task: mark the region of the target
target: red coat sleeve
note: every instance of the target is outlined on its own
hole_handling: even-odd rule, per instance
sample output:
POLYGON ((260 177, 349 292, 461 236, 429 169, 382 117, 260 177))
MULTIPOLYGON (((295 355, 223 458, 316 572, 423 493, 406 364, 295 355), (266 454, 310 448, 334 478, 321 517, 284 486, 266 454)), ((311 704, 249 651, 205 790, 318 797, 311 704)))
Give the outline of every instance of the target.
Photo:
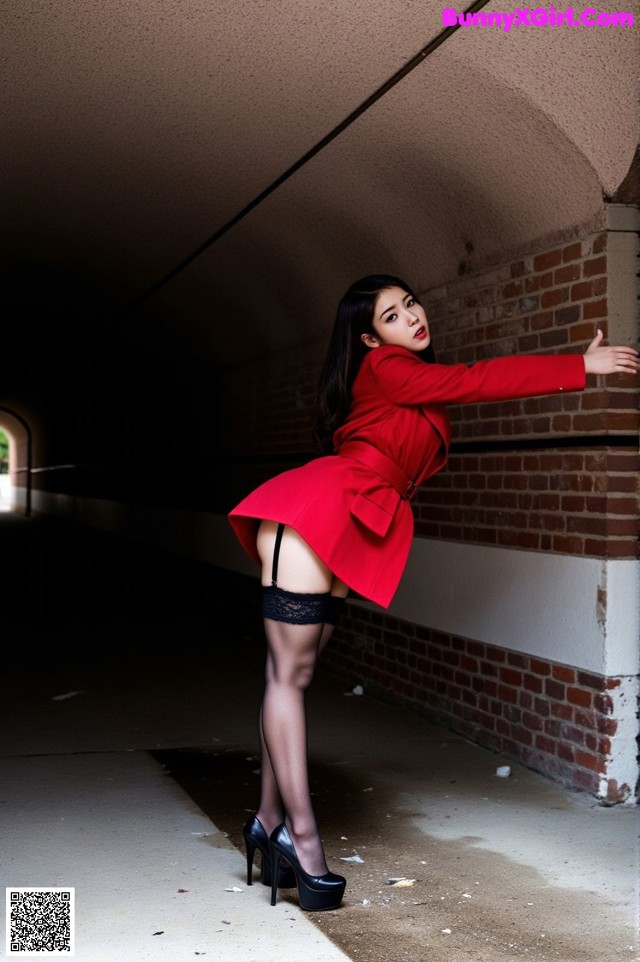
POLYGON ((519 355, 478 362, 470 366, 463 364, 446 365, 426 363, 404 348, 389 346, 381 346, 370 351, 369 357, 373 375, 382 394, 393 404, 406 406, 441 403, 462 403, 500 401, 583 389, 586 381, 584 360, 581 354, 559 355, 519 355))

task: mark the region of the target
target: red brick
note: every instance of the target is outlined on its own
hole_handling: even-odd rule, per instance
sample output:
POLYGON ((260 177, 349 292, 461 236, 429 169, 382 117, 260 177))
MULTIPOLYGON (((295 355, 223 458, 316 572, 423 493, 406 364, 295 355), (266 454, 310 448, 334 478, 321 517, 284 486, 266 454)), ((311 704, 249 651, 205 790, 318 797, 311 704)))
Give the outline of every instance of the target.
POLYGON ((585 542, 585 554, 596 557, 619 558, 630 558, 635 559, 640 557, 640 546, 636 540, 622 541, 615 541, 611 539, 607 539, 605 543, 594 541, 587 539, 585 542))
POLYGON ((504 649, 493 647, 487 647, 486 652, 487 658, 494 662, 503 663, 506 659, 506 653, 504 649))
POLYGON ((573 263, 565 266, 561 267, 554 271, 554 284, 561 284, 580 279, 581 272, 579 263, 573 263))
POLYGON ((580 320, 581 314, 581 304, 574 304, 572 305, 557 309, 554 313, 554 322, 559 325, 567 325, 574 324, 580 320))
POLYGON ((607 479, 607 484, 606 488, 609 493, 635 493, 638 489, 638 479, 635 474, 630 476, 610 475, 607 479))
POLYGON ((612 472, 636 472, 639 466, 638 457, 635 451, 631 450, 624 453, 613 451, 608 454, 607 463, 608 469, 612 472))
MULTIPOLYGON (((634 410, 637 405, 637 396, 635 388, 635 381, 636 375, 628 375, 630 390, 614 390, 611 386, 607 392, 607 405, 609 409, 625 409, 634 410)), ((622 378, 626 379, 626 375, 620 375, 620 378, 616 377, 616 384, 623 388, 622 378)))
POLYGON ((596 275, 605 274, 607 267, 607 259, 605 255, 584 261, 583 264, 583 275, 586 277, 591 277, 596 275))
POLYGON ((468 654, 473 656, 484 657, 486 649, 485 644, 478 642, 469 640, 467 643, 467 650, 468 654))
POLYGON ((634 539, 638 533, 638 523, 634 516, 629 518, 609 518, 607 522, 607 535, 613 537, 622 537, 627 536, 634 539))
POLYGON ((542 348, 549 350, 562 346, 568 343, 569 339, 569 331, 565 329, 560 328, 541 333, 540 338, 540 343, 542 348))
POLYGON ((587 708, 591 706, 592 702, 592 694, 588 691, 578 688, 570 687, 567 691, 567 699, 569 703, 587 708))
POLYGON ((514 705, 517 701, 518 695, 517 689, 509 687, 505 685, 498 685, 498 697, 503 701, 514 705))
POLYGON ((592 281, 582 281, 571 286, 570 293, 570 297, 571 301, 581 301, 595 296, 595 294, 592 281))
POLYGON ((584 433, 589 432, 602 432, 608 419, 605 412, 598 412, 600 413, 577 414, 573 416, 573 427, 575 431, 584 433))
POLYGON ((552 669, 552 677, 557 680, 566 682, 574 685, 576 678, 576 673, 575 669, 564 665, 554 665, 552 669))
POLYGON ((571 261, 578 259, 582 256, 582 248, 580 242, 576 242, 564 248, 562 252, 562 259, 565 263, 571 261))
POLYGON ((580 404, 581 410, 601 410, 607 408, 608 404, 608 399, 606 391, 592 390, 587 390, 580 396, 580 404))
POLYGON ((609 410, 605 415, 606 424, 608 431, 618 433, 636 433, 640 424, 640 416, 638 412, 631 411, 627 412, 613 412, 609 410))
POLYGON ((607 306, 607 299, 605 298, 598 301, 585 303, 583 307, 583 316, 585 320, 591 318, 603 318, 607 316, 608 309, 607 306))
POLYGON ((606 538, 608 531, 606 518, 570 517, 567 520, 567 529, 571 532, 593 535, 599 535, 606 538))
POLYGON ((509 652, 507 656, 507 660, 509 665, 516 667, 526 668, 528 666, 529 660, 527 656, 517 652, 509 652))
POLYGON ((574 343, 591 341, 596 336, 596 324, 592 323, 585 323, 577 324, 571 328, 570 335, 570 341, 574 343))
POLYGON ((551 674, 552 666, 547 662, 534 658, 531 659, 530 670, 536 674, 546 676, 551 674))
POLYGON ((549 308, 564 303, 569 300, 569 288, 564 287, 546 291, 542 294, 540 300, 540 304, 541 308, 549 308))
POLYGON ((584 554, 584 540, 576 536, 571 537, 563 536, 555 536, 553 540, 553 551, 558 552, 579 555, 584 554))
POLYGON ((550 697, 558 701, 564 701, 566 694, 565 686, 559 682, 548 678, 545 682, 545 693, 550 697))
POLYGON ((601 691, 605 685, 605 679, 602 675, 598 675, 590 672, 579 670, 577 674, 577 679, 579 684, 584 687, 588 687, 593 689, 596 691, 601 691))
POLYGON ((474 673, 478 671, 478 663, 476 659, 466 656, 462 656, 460 660, 460 667, 468 672, 474 673))
POLYGON ((562 258, 561 250, 554 250, 545 252, 534 257, 533 266, 535 272, 539 272, 560 265, 562 258))
POLYGON ((599 773, 604 769, 604 765, 603 760, 600 756, 592 754, 588 752, 578 750, 575 754, 575 762, 582 767, 599 773))

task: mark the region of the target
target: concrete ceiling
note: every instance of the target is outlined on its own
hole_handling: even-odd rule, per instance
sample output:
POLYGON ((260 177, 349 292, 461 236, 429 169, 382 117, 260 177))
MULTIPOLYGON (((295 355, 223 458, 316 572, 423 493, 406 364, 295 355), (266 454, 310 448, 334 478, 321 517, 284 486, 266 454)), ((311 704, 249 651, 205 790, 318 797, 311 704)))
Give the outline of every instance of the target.
MULTIPOLYGON (((280 177, 442 31, 441 5, 418 0, 6 0, 2 5, 3 84, 0 234, 5 264, 48 264, 104 287, 119 313, 136 301, 280 177)), ((638 32, 635 28, 597 27, 468 27, 455 31, 403 79, 146 302, 143 309, 163 317, 163 331, 220 366, 325 335, 342 291, 356 276, 376 270, 400 273, 422 291, 457 275, 462 261, 471 268, 545 238, 603 224, 603 198, 612 198, 630 169, 639 137, 637 100, 638 32)), ((640 2, 607 2, 607 11, 631 11, 640 23, 640 2)), ((490 1, 483 11, 515 11, 519 3, 490 1)))

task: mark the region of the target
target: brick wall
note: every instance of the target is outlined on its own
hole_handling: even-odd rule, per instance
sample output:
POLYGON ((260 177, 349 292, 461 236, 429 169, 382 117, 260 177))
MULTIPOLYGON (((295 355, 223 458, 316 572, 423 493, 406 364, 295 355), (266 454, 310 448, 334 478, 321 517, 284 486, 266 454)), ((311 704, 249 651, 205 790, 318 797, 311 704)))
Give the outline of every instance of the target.
MULTIPOLYGON (((611 742, 618 728, 610 693, 621 682, 569 666, 418 626, 382 613, 349 605, 324 658, 324 670, 353 684, 363 684, 367 694, 404 704, 480 744, 508 756, 564 784, 598 795, 602 777, 606 778, 611 742)), ((624 800, 635 787, 608 780, 605 801, 612 803, 624 800)))
MULTIPOLYGON (((492 404, 451 406, 453 449, 447 470, 429 481, 415 503, 418 535, 603 557, 636 557, 638 548, 638 451, 635 442, 639 426, 637 381, 633 376, 620 375, 606 380, 593 378, 584 392, 492 404)), ((599 326, 607 336, 607 232, 521 259, 473 277, 464 277, 425 295, 438 360, 447 364, 519 353, 584 352, 599 326)))
POLYGON ((637 500, 640 459, 635 448, 600 447, 560 448, 551 443, 540 451, 518 450, 517 446, 503 452, 453 453, 446 470, 428 482, 414 501, 417 535, 480 543, 609 558, 634 558, 638 551, 637 500))

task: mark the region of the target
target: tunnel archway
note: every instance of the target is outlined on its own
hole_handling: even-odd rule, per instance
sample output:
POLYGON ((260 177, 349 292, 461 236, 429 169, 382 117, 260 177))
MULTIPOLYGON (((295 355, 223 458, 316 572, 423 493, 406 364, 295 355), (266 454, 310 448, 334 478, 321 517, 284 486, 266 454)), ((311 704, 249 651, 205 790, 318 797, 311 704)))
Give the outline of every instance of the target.
POLYGON ((0 406, 0 431, 6 435, 9 441, 9 477, 10 481, 9 492, 10 497, 9 510, 16 507, 22 507, 27 518, 31 515, 32 499, 33 434, 30 424, 22 415, 12 408, 0 406))
POLYGON ((10 468, 13 455, 13 442, 10 435, 0 429, 0 512, 10 511, 12 503, 12 497, 10 473, 10 468))

